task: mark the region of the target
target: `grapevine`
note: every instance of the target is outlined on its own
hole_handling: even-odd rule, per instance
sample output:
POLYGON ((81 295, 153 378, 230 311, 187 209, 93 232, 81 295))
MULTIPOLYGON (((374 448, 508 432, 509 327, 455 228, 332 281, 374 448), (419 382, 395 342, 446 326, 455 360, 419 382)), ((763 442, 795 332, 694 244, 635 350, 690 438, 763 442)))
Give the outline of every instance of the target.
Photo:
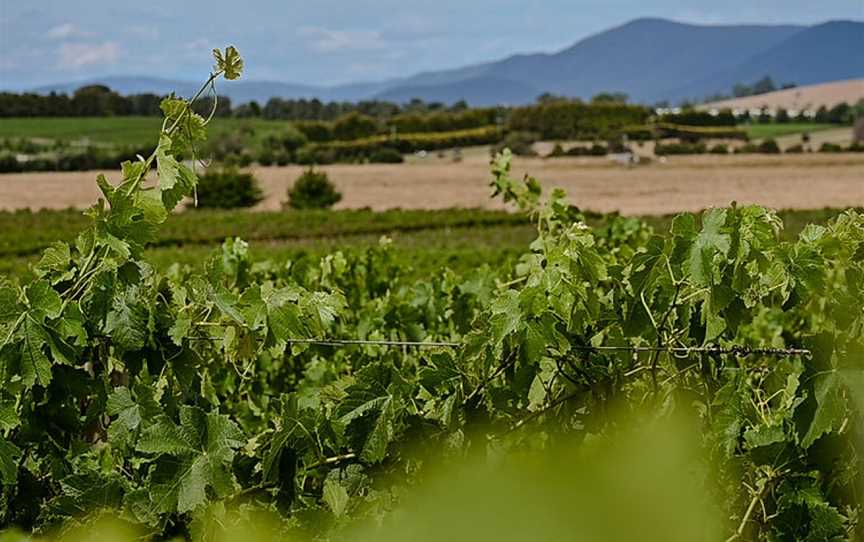
POLYGON ((849 211, 826 226, 809 226, 794 243, 777 240, 782 223, 770 209, 739 205, 676 217, 669 232, 658 234, 634 219, 615 218, 605 228, 591 229, 559 189, 546 198, 535 178, 513 179, 507 150, 493 159, 493 192, 537 223, 537 237, 512 271, 499 275, 484 267, 461 276, 442 269, 421 282, 410 281, 387 241, 354 257, 336 252, 311 265, 280 268, 250 260, 246 242, 229 238, 199 272, 178 265, 161 272, 147 263, 142 252, 176 205, 196 192, 195 147, 205 138, 208 120, 194 113, 191 104, 220 78, 238 79, 244 66, 234 47, 215 52, 216 66, 199 93, 190 100, 170 96, 161 104, 165 117, 157 147, 151 156, 122 164, 122 180, 116 187, 101 175, 97 181, 104 198, 87 212, 92 224, 71 243, 52 244, 34 267, 37 278, 24 285, 0 282, 0 524, 37 532, 87 521, 90 513, 105 509, 157 537, 175 534, 206 540, 205 523, 217 521, 227 506, 247 506, 279 513, 285 531, 307 528, 314 511, 321 538, 342 522, 383 516, 399 506, 400 486, 423 476, 405 442, 412 439, 446 457, 489 447, 516 450, 605 435, 615 429, 610 406, 664 416, 671 411, 696 417, 713 473, 732 539, 824 540, 857 536, 861 388, 860 356, 864 349, 864 215, 849 211))

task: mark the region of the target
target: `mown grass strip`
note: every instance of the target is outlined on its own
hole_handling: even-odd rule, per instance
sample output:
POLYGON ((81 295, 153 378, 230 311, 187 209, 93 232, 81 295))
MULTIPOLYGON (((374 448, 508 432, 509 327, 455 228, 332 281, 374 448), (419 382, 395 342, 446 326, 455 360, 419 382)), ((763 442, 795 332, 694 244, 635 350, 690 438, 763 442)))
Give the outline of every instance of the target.
MULTIPOLYGON (((468 209, 430 211, 398 210, 375 212, 370 210, 258 212, 238 211, 192 211, 170 216, 152 247, 219 244, 227 237, 239 237, 251 241, 276 241, 331 238, 367 234, 379 234, 449 228, 483 228, 502 225, 520 225, 530 223, 524 216, 504 212, 468 209)), ((56 240, 70 241, 76 233, 84 228, 88 219, 79 211, 10 212, 0 213, 0 256, 25 256, 37 253, 56 240)))

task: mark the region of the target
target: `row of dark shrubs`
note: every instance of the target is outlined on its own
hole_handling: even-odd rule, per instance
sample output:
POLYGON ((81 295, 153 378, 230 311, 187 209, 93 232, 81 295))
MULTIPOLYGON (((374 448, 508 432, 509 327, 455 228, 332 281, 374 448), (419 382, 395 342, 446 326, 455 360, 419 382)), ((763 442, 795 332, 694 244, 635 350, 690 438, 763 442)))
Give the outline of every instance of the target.
POLYGON ((223 161, 229 164, 244 167, 256 162, 263 166, 269 166, 274 165, 283 166, 294 163, 302 165, 329 164, 341 162, 390 163, 404 163, 404 156, 397 150, 390 147, 382 147, 363 153, 350 154, 340 153, 325 145, 314 145, 312 146, 304 147, 294 152, 282 151, 272 151, 268 149, 264 149, 255 157, 248 153, 232 154, 225 157, 223 161))
POLYGON ((102 169, 114 169, 118 163, 129 160, 135 160, 138 155, 149 155, 152 149, 138 149, 134 148, 108 149, 91 147, 85 149, 34 155, 25 160, 19 160, 14 153, 6 152, 0 153, 0 173, 38 172, 47 171, 82 171, 102 169))
MULTIPOLYGON (((264 196, 258 182, 252 174, 239 171, 232 166, 208 172, 200 178, 197 193, 197 205, 189 207, 197 209, 228 209, 254 206, 262 200, 264 196)), ((287 191, 287 200, 282 206, 294 209, 322 209, 331 207, 340 201, 342 196, 336 189, 326 173, 313 167, 304 171, 287 191)))
MULTIPOLYGON (((767 139, 759 143, 748 143, 730 150, 729 146, 725 144, 719 144, 709 147, 703 143, 680 142, 676 143, 657 144, 654 151, 657 156, 701 154, 727 154, 731 152, 735 154, 780 154, 784 152, 790 154, 809 152, 804 146, 799 144, 790 147, 783 151, 773 139, 767 139)), ((864 152, 864 143, 853 143, 846 147, 838 144, 826 142, 821 145, 816 152, 824 153, 847 152, 864 152)))

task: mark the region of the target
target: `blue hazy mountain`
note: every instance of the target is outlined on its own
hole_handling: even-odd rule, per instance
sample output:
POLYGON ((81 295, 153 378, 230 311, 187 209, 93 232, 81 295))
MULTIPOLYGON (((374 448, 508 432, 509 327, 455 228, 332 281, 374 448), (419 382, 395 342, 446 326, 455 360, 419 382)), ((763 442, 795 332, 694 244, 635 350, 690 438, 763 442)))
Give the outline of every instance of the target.
MULTIPOLYGON (((512 104, 528 103, 544 92, 585 99, 601 92, 624 92, 635 102, 652 103, 663 100, 701 99, 712 94, 727 92, 737 83, 751 83, 768 75, 777 83, 809 84, 864 77, 864 23, 853 21, 833 21, 811 26, 787 25, 695 25, 654 18, 642 18, 588 37, 559 52, 515 55, 501 60, 454 69, 422 73, 380 82, 351 84, 332 87, 271 81, 242 81, 220 88, 237 103, 256 100, 262 104, 272 97, 292 98, 315 97, 324 100, 384 99, 404 103, 413 98, 451 103, 463 99, 473 105, 512 104)), ((147 77, 107 77, 38 88, 37 92, 71 92, 84 84, 103 83, 124 94, 142 92, 191 94, 193 83, 147 77)))

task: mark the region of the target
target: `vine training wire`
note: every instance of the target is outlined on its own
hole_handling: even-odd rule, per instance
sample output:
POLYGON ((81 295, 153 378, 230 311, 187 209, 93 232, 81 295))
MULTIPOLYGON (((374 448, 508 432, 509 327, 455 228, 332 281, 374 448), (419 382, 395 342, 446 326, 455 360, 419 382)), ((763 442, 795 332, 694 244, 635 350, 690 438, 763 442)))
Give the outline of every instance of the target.
MULTIPOLYGON (((725 354, 738 356, 757 355, 782 356, 808 356, 812 353, 809 349, 793 348, 765 348, 741 346, 722 347, 715 346, 680 347, 622 346, 572 346, 573 349, 589 352, 611 351, 638 352, 663 352, 675 354, 705 353, 712 354, 725 354)), ((286 339, 288 344, 306 344, 320 346, 341 347, 359 345, 374 346, 432 348, 461 347, 464 343, 441 341, 412 341, 341 339, 286 339)))

